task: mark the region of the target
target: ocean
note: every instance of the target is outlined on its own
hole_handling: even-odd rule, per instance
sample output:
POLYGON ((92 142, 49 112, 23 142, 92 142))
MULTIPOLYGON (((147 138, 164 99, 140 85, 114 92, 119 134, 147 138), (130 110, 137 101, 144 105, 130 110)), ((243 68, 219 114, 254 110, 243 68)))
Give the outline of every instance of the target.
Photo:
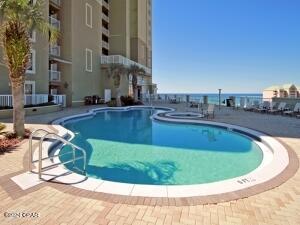
MULTIPOLYGON (((216 94, 212 93, 185 94, 181 93, 162 93, 164 94, 158 93, 158 98, 163 99, 161 100, 171 99, 173 98, 180 99, 180 101, 186 101, 186 96, 189 95, 190 97, 190 101, 203 102, 203 97, 206 96, 208 97, 208 103, 211 104, 218 104, 219 102, 219 95, 217 92, 216 94)), ((221 96, 221 104, 225 104, 226 99, 227 99, 232 96, 236 97, 235 98, 235 102, 239 105, 241 97, 247 97, 249 100, 261 102, 263 97, 262 94, 258 93, 222 93, 221 96)))

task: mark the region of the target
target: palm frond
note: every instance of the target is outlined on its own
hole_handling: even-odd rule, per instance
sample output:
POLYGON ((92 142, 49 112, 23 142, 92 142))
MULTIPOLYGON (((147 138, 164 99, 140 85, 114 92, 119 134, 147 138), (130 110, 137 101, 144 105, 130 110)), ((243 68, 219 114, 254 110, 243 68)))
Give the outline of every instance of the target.
POLYGON ((49 22, 47 17, 43 13, 46 5, 44 0, 37 0, 35 4, 29 4, 29 0, 0 0, 0 15, 1 13, 3 23, 0 25, 4 26, 5 21, 18 21, 23 23, 27 28, 29 34, 32 30, 36 30, 44 35, 48 37, 49 35, 49 41, 52 43, 56 41, 59 36, 59 31, 53 26, 49 22))

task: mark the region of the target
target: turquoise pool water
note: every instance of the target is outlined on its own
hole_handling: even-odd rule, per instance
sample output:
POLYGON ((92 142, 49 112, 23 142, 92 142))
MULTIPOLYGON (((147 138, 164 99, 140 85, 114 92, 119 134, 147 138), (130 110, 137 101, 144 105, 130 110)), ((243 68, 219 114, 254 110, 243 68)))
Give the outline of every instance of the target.
MULTIPOLYGON (((153 112, 149 109, 135 109, 128 111, 107 111, 99 112, 96 116, 82 120, 68 122, 65 127, 75 133, 75 137, 72 142, 86 150, 88 159, 87 172, 88 176, 111 181, 140 184, 168 185, 195 184, 207 183, 232 178, 246 174, 257 168, 262 161, 263 154, 260 148, 250 139, 242 135, 220 128, 209 126, 166 123, 151 120, 150 117, 153 112)), ((71 160, 71 155, 64 155, 59 158, 63 161, 71 160)), ((82 162, 77 161, 75 166, 82 169, 82 162)), ((71 163, 66 165, 71 170, 76 171, 71 163)), ((70 148, 64 147, 61 153, 68 152, 70 148)))

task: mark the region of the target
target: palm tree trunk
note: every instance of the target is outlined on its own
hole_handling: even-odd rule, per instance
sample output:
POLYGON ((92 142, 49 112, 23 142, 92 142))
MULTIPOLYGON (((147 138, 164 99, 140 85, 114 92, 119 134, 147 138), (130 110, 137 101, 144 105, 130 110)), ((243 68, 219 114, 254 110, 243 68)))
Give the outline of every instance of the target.
POLYGON ((133 96, 135 101, 138 101, 138 93, 137 88, 134 88, 133 91, 133 96))
POLYGON ((13 124, 14 132, 20 137, 24 137, 25 133, 25 126, 24 128, 25 120, 24 100, 24 89, 23 85, 16 85, 12 84, 13 105, 13 120, 14 126, 13 124))
POLYGON ((117 96, 117 100, 116 98, 117 103, 117 107, 121 107, 122 106, 120 92, 120 88, 117 88, 116 90, 117 96))

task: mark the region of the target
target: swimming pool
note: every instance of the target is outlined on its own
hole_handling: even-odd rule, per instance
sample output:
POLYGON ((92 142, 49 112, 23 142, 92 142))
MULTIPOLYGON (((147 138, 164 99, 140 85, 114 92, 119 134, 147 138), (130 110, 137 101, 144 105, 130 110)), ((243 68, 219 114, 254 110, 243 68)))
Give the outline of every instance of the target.
MULTIPOLYGON (((72 119, 65 122, 64 127, 76 134, 71 141, 86 150, 88 159, 87 176, 110 181, 134 184, 169 185, 184 185, 208 183, 230 179, 250 173, 261 165, 263 158, 263 152, 254 140, 244 135, 221 127, 199 124, 182 124, 156 121, 150 117, 159 111, 148 108, 133 108, 129 110, 105 110, 97 112, 94 116, 72 119)), ((63 155, 69 148, 64 147, 60 150, 62 154, 60 160, 64 162, 70 160, 71 155, 63 155)), ((66 164, 67 168, 76 172, 72 164, 66 164)), ((81 162, 76 162, 76 167, 82 167, 81 162)))

